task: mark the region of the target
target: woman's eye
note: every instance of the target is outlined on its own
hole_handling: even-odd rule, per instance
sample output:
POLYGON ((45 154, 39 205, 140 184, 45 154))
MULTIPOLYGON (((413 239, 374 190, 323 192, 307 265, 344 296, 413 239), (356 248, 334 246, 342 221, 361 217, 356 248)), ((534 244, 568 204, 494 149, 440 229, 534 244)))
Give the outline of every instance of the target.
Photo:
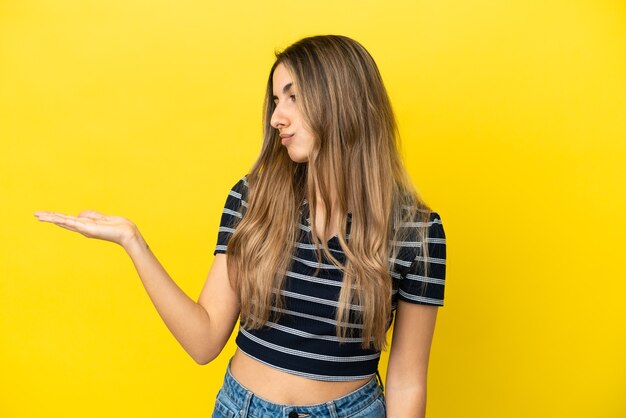
POLYGON ((292 99, 292 101, 295 101, 296 96, 294 95, 290 95, 290 99, 292 99))

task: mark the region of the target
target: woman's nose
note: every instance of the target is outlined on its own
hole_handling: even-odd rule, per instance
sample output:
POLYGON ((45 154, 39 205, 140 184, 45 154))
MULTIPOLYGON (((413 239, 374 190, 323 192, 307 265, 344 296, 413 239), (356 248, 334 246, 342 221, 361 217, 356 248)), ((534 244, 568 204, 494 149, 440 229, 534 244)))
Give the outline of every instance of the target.
POLYGON ((272 115, 270 123, 272 127, 276 128, 274 129, 279 129, 288 125, 289 121, 287 117, 279 106, 277 107, 276 107, 272 115))

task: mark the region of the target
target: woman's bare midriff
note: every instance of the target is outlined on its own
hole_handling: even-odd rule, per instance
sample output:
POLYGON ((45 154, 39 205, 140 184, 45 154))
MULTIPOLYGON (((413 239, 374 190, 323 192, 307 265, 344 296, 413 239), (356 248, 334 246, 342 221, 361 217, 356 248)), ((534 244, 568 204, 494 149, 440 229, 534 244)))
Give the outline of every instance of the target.
POLYGON ((338 382, 319 381, 310 379, 284 372, 266 365, 254 359, 237 349, 230 364, 231 373, 238 382, 261 398, 274 403, 296 405, 309 405, 321 403, 338 398, 356 390, 366 384, 372 377, 354 381, 338 382))

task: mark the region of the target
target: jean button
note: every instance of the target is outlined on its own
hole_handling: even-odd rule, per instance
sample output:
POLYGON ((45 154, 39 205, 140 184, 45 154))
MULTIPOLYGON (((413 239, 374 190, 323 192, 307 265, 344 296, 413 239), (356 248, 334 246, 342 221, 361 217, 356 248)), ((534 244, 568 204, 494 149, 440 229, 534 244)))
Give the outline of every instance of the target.
POLYGON ((299 414, 294 410, 289 413, 289 418, 298 418, 299 416, 299 414))

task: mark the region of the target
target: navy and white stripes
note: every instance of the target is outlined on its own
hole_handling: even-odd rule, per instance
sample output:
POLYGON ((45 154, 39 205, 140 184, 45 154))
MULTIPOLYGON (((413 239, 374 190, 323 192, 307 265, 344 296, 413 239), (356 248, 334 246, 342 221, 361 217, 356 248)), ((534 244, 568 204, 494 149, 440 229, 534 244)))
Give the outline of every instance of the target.
MULTIPOLYGON (((286 275, 283 289, 278 290, 285 300, 285 306, 280 310, 274 306, 270 309, 283 313, 279 321, 267 323, 261 330, 239 329, 236 342, 241 351, 263 363, 287 372, 316 380, 333 381, 356 380, 375 375, 380 357, 380 351, 361 348, 361 325, 357 323, 346 324, 351 333, 340 343, 336 335, 335 313, 342 283, 342 272, 328 260, 318 263, 312 236, 307 200, 302 202, 300 228, 303 233, 295 246, 292 265, 286 275), (319 266, 319 273, 315 276, 315 271, 319 266)), ((411 303, 443 306, 445 281, 446 241, 442 223, 438 214, 433 212, 428 222, 403 222, 396 226, 406 228, 428 227, 429 235, 427 241, 429 253, 427 275, 423 271, 421 253, 421 243, 415 240, 394 243, 402 248, 396 259, 390 261, 391 275, 393 283, 392 308, 396 308, 398 299, 411 303)), ((223 211, 214 254, 226 252, 228 240, 247 209, 247 182, 245 177, 234 185, 228 195, 223 211)), ((331 251, 341 264, 345 262, 345 255, 341 249, 338 237, 334 236, 327 243, 331 251)), ((361 306, 351 305, 351 314, 362 310, 361 306)), ((346 227, 349 236, 351 221, 350 215, 346 227)))

